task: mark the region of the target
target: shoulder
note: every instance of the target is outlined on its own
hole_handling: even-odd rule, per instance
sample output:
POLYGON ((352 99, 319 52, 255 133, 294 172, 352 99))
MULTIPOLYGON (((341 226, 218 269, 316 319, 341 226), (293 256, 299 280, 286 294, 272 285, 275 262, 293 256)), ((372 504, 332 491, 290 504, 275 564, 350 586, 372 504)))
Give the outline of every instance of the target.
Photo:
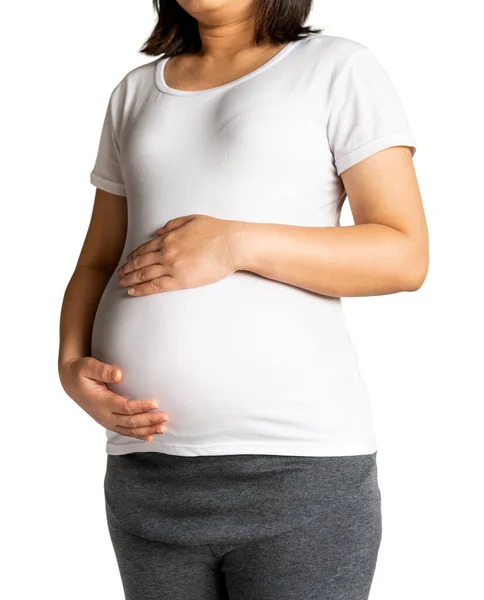
POLYGON ((351 63, 354 57, 359 55, 372 54, 372 51, 369 46, 357 40, 343 36, 331 35, 323 33, 310 34, 306 40, 304 47, 304 51, 308 60, 317 64, 321 64, 324 68, 337 73, 343 70, 347 64, 351 63))
POLYGON ((149 93, 153 90, 154 86, 156 66, 160 58, 158 58, 147 63, 134 67, 124 74, 114 87, 111 93, 111 101, 117 103, 123 103, 144 94, 149 93))

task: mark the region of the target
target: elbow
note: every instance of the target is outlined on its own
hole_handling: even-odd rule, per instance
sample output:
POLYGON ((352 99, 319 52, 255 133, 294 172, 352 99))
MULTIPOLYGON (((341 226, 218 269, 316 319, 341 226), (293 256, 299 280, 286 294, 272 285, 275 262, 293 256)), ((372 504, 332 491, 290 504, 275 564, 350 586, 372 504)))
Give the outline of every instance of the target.
POLYGON ((401 291, 414 292, 420 289, 423 285, 427 277, 429 266, 429 261, 428 248, 413 248, 413 250, 409 253, 405 262, 405 268, 403 268, 401 273, 402 279, 402 289, 401 291))
POLYGON ((407 278, 406 285, 402 291, 414 292, 420 289, 425 281, 427 275, 427 271, 421 270, 415 270, 411 275, 411 276, 407 278))

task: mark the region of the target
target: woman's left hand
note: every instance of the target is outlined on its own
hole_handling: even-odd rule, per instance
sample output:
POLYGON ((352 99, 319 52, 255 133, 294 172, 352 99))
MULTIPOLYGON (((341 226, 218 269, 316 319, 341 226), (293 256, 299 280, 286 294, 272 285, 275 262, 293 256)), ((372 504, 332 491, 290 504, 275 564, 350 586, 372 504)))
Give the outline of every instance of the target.
POLYGON ((134 296, 143 296, 161 292, 201 286, 221 280, 236 271, 231 244, 231 233, 239 222, 217 218, 200 214, 179 217, 171 220, 153 233, 159 236, 140 245, 126 257, 126 262, 117 269, 118 285, 131 288, 127 292, 134 296))

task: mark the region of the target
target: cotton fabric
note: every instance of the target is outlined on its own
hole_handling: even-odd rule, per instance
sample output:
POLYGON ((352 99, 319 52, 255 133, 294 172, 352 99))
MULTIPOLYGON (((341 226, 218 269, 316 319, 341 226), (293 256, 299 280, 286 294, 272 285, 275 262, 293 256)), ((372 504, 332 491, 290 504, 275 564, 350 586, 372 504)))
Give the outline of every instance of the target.
MULTIPOLYGON (((119 266, 127 254, 152 237, 170 219, 189 214, 204 214, 223 219, 320 227, 337 227, 345 192, 340 176, 345 170, 378 151, 397 145, 408 146, 414 156, 417 147, 396 89, 374 52, 362 43, 344 37, 314 34, 290 43, 257 70, 224 85, 195 92, 168 87, 163 74, 168 57, 159 58, 128 72, 110 94, 90 183, 119 197, 128 205, 128 230, 119 266)), ((213 284, 131 298, 113 274, 100 301, 93 328, 92 356, 121 368, 124 378, 110 389, 131 399, 154 398, 169 416, 166 433, 155 434, 153 443, 107 431, 106 450, 109 454, 152 451, 184 456, 247 454, 318 456, 360 455, 376 452, 377 444, 367 387, 359 371, 357 354, 346 327, 341 299, 322 295, 245 271, 239 271, 213 284)))
POLYGON ((339 457, 308 457, 257 455, 197 456, 186 457, 153 452, 136 452, 123 455, 108 454, 104 486, 107 523, 120 573, 126 600, 268 600, 292 600, 299 597, 308 600, 366 600, 369 594, 382 536, 381 496, 377 476, 376 454, 339 457))

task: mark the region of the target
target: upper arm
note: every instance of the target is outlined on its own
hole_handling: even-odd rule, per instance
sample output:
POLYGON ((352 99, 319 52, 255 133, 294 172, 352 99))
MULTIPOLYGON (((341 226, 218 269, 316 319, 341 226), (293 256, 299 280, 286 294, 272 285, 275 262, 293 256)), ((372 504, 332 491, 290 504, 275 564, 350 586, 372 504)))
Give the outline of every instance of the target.
POLYGON ((349 58, 336 79, 332 92, 327 132, 337 174, 341 179, 348 197, 355 224, 378 223, 394 228, 407 236, 423 265, 427 252, 427 230, 423 207, 413 161, 416 150, 416 143, 399 96, 388 74, 374 53, 366 46, 356 50, 349 58))
POLYGON ((124 249, 127 231, 127 194, 123 178, 121 159, 121 148, 120 143, 124 109, 125 104, 123 100, 124 88, 122 80, 111 93, 104 117, 101 130, 95 162, 90 174, 90 181, 96 188, 93 208, 89 226, 77 265, 93 267, 112 273, 117 265, 124 249))
POLYGON ((96 188, 94 203, 89 225, 78 261, 77 266, 85 266, 105 271, 112 274, 118 263, 123 251, 126 239, 127 229, 127 204, 126 197, 113 194, 100 188, 96 188))
POLYGON ((341 176, 349 201, 355 224, 378 223, 391 227, 405 234, 424 250, 427 245, 427 228, 421 196, 410 150, 405 146, 394 146, 378 152, 357 163, 343 172, 341 176))
POLYGON ((428 234, 423 207, 413 161, 416 150, 416 143, 398 94, 388 74, 372 51, 366 45, 351 55, 336 79, 332 91, 327 128, 328 140, 332 151, 335 169, 343 184, 349 201, 355 224, 375 223, 385 225, 401 232, 407 241, 408 257, 421 274, 426 272, 428 260, 428 234))
MULTIPOLYGON (((429 260, 429 247, 427 225, 411 154, 409 148, 404 146, 396 146, 387 148, 368 157, 344 171, 341 175, 354 219, 356 225, 372 223, 384 225, 400 232, 400 247, 405 249, 404 255, 407 272, 412 278, 411 289, 419 289, 427 275, 429 260)), ((403 262, 394 267, 400 271, 403 262)))

